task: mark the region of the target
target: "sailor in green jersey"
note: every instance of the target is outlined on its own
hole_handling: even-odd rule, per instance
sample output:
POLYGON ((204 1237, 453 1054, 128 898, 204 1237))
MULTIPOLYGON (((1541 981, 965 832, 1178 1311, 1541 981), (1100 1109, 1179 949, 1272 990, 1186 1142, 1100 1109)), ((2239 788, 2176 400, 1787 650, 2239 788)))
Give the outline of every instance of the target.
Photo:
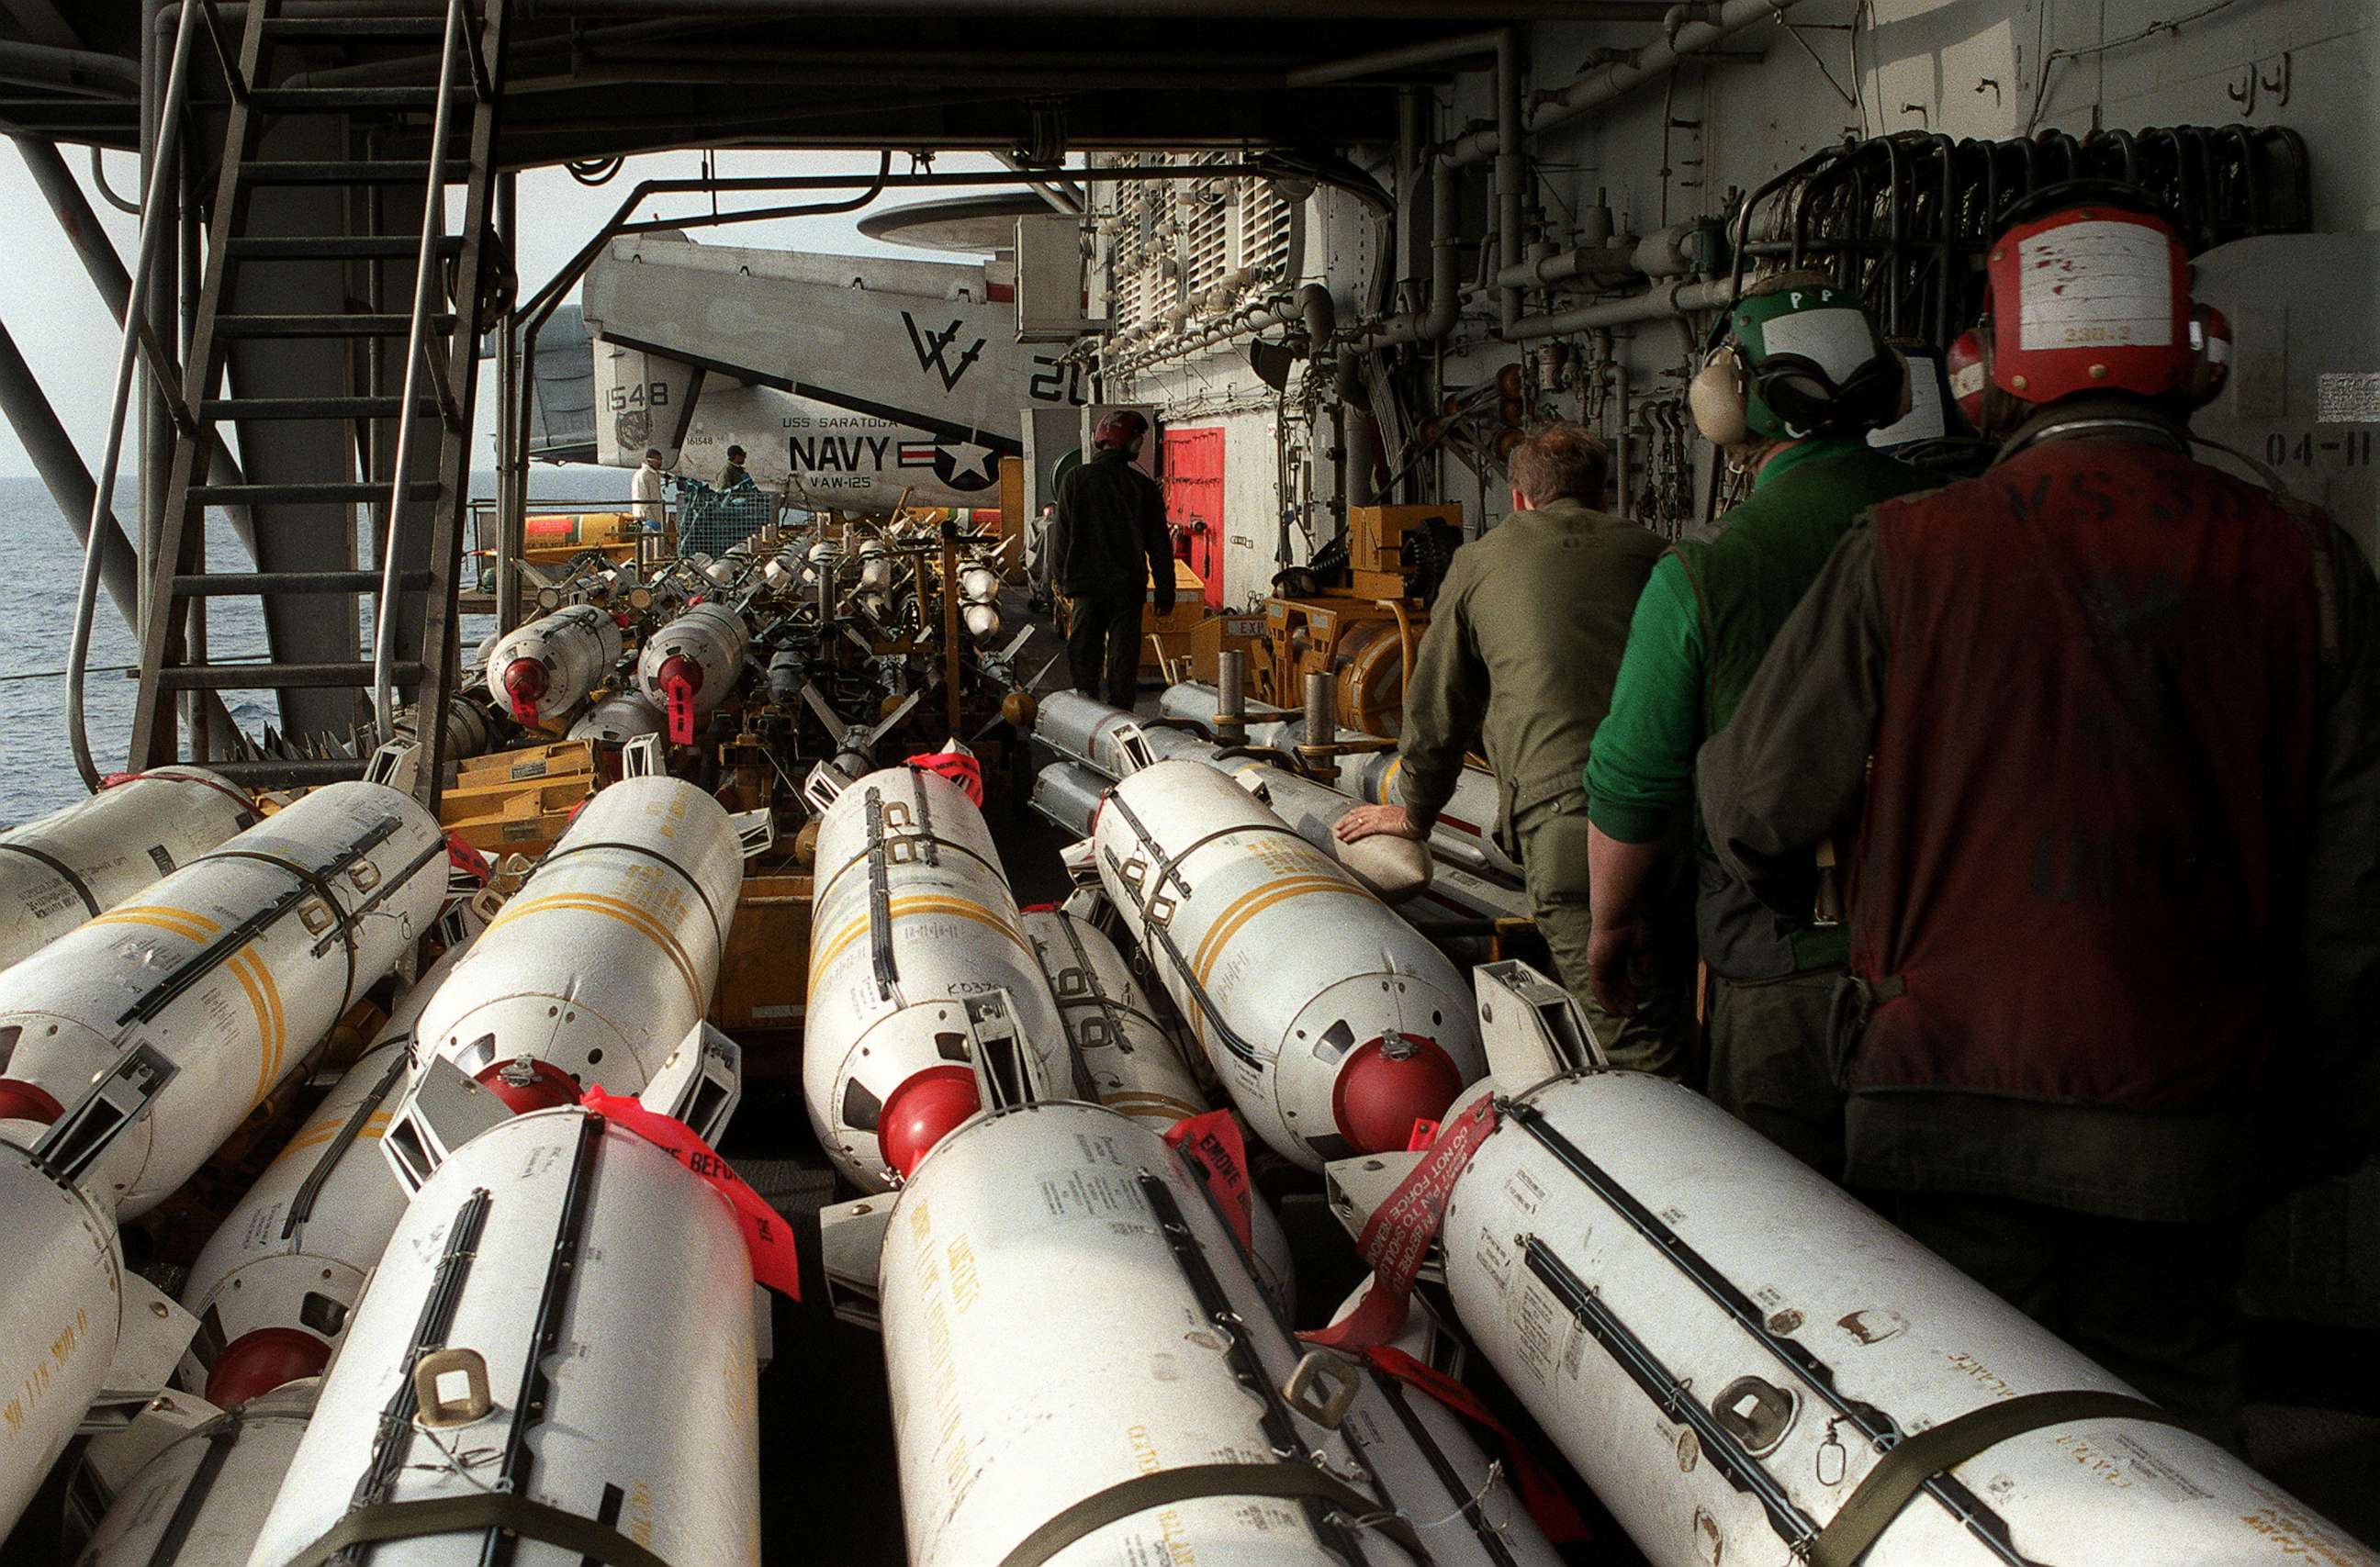
MULTIPOLYGON (((1754 474, 1754 494, 1730 513, 1718 539, 1679 543, 1656 566, 1636 609, 1612 699, 1585 768, 1594 935, 1587 961, 1590 983, 1605 1006, 1624 1014, 1638 1004, 1631 971, 1651 936, 1645 904, 1679 813, 1693 808, 1695 751, 1726 724, 1772 640, 1854 518, 1873 504, 1927 485, 1925 475, 1868 447, 1864 432, 1899 417, 1906 372, 1855 301, 1821 274, 1788 273, 1760 281, 1728 312, 1722 340, 1693 388, 1697 424, 1735 466, 1754 474)), ((1707 1013, 1707 1090, 1715 1099, 1780 1146, 1831 1175, 1840 1171, 1842 1100, 1825 1056, 1828 1020, 1846 951, 1838 925, 1780 916, 1764 906, 1721 868, 1695 815, 1698 943, 1712 978, 1707 1013)))

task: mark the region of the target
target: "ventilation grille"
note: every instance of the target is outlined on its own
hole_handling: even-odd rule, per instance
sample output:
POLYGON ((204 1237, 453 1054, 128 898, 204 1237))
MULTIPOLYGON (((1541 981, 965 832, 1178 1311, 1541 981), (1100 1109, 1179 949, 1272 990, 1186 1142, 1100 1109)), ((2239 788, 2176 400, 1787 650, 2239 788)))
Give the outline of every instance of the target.
MULTIPOLYGON (((1235 296, 1250 285, 1284 285, 1293 279, 1297 213, 1267 182, 1248 176, 1152 182, 1123 188, 1111 250, 1114 324, 1121 333, 1164 329, 1169 313, 1227 283, 1235 296)), ((1239 154, 1219 150, 1180 160, 1165 154, 1124 154, 1114 161, 1120 166, 1157 166, 1185 161, 1195 165, 1229 164, 1239 154)))

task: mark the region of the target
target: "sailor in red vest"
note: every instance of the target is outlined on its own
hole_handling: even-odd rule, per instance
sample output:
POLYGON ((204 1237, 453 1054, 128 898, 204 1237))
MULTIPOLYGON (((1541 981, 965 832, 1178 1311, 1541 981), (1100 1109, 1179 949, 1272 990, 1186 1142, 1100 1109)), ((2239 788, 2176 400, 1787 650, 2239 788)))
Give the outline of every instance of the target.
POLYGON ((1808 911, 1815 846, 1840 844, 1849 874, 1849 962, 1829 1055, 1848 1099, 1846 1175, 1908 1232, 2219 1439, 2237 1440, 2239 1230, 2248 1210, 2287 1184, 2353 1164, 2365 1128, 2350 1087, 2380 1051, 2380 589, 2352 541, 2319 513, 2192 457, 2186 415, 2219 390, 2230 349, 2222 316, 2191 299, 2185 253, 2171 224, 2132 188, 2094 181, 2056 186, 2017 203, 1987 254, 1985 319, 1952 348, 1953 388, 1974 426, 2007 441, 1981 478, 1876 505, 1851 530, 1775 641, 1732 721, 1700 755, 1701 802, 1716 850, 1772 908, 1808 911))

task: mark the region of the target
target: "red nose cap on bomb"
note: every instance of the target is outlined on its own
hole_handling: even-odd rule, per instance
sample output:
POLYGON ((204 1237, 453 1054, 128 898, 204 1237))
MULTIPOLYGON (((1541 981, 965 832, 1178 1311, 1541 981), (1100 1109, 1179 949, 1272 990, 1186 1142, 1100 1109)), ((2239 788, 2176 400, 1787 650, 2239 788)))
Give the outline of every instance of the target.
POLYGON ((206 1400, 223 1409, 230 1409, 293 1380, 320 1374, 330 1360, 329 1343, 303 1330, 281 1326, 253 1330, 235 1340, 219 1353, 208 1373, 204 1392, 206 1400))
POLYGON ((877 1133, 886 1162, 906 1180, 937 1142, 980 1111, 980 1100, 973 1073, 964 1066, 947 1064, 926 1068, 905 1080, 885 1101, 877 1133))
POLYGON ((513 660, 507 666, 503 676, 504 688, 515 718, 525 723, 535 723, 537 709, 547 689, 547 673, 540 662, 534 658, 523 657, 513 660))
POLYGON ((552 1063, 525 1056, 492 1063, 476 1075, 476 1080, 490 1090, 516 1114, 577 1103, 582 1094, 578 1085, 570 1075, 552 1063))
POLYGON ((63 1113, 63 1108, 55 1098, 36 1085, 10 1078, 0 1078, 0 1121, 28 1121, 46 1125, 55 1123, 63 1113))
POLYGON ((1374 1039, 1352 1051, 1332 1082, 1332 1114, 1340 1135, 1361 1155, 1402 1151, 1409 1148, 1415 1122, 1439 1120, 1463 1087, 1462 1073, 1449 1054, 1434 1041, 1417 1035, 1399 1033, 1374 1039))

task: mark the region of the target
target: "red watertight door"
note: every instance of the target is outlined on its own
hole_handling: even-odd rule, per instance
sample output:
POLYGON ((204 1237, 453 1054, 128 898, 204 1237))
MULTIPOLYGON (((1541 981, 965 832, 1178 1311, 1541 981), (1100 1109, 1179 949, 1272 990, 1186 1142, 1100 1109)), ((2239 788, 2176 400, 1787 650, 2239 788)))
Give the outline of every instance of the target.
POLYGON ((1204 583, 1204 601, 1210 610, 1220 611, 1224 605, 1222 490, 1223 486, 1224 432, 1220 429, 1168 429, 1164 433, 1163 491, 1168 518, 1187 544, 1186 560, 1204 583))

